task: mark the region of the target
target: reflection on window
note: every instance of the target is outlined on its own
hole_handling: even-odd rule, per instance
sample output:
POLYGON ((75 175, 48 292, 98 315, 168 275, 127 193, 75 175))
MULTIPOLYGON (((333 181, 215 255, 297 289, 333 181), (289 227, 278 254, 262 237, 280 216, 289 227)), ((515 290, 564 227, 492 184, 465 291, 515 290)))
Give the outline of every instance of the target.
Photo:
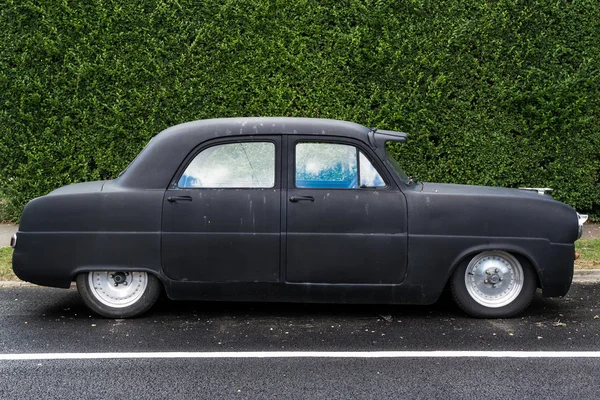
POLYGON ((385 187, 385 182, 370 161, 366 158, 362 152, 359 152, 360 166, 360 187, 385 187))
POLYGON ((357 161, 356 147, 338 144, 318 143, 299 143, 296 147, 296 187, 303 188, 354 188, 358 187, 357 161))
POLYGON ((215 146, 206 149, 197 155, 185 171, 178 182, 179 188, 269 188, 274 186, 275 178, 275 147, 273 143, 265 142, 248 142, 244 143, 234 143, 215 146))
POLYGON ((356 147, 348 145, 328 143, 299 143, 296 147, 296 188, 330 188, 349 189, 361 187, 384 187, 385 183, 378 172, 369 161, 356 147), (360 163, 360 175, 358 166, 360 163))

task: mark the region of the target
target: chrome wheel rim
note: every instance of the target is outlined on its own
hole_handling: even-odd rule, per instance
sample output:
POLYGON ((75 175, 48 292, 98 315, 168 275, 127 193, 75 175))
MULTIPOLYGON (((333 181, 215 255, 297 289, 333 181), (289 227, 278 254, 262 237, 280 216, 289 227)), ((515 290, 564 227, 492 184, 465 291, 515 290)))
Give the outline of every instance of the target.
POLYGON ((514 301, 522 291, 524 282, 524 276, 522 266, 516 258, 507 252, 499 251, 487 251, 479 254, 473 258, 466 268, 465 277, 465 282, 466 288, 470 296, 478 303, 486 307, 493 308, 497 308, 505 306, 514 301))
POLYGON ((88 274, 88 282, 92 296, 105 305, 114 308, 124 308, 134 304, 141 298, 145 291, 148 283, 148 277, 146 272, 99 271, 95 271, 88 274))

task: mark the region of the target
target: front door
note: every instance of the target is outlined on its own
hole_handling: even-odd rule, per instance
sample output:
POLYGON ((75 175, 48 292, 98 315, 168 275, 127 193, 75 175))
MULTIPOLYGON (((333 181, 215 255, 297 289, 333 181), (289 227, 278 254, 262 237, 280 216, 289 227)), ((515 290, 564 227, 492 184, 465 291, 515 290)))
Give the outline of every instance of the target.
POLYGON ((279 136, 268 136, 214 141, 199 148, 182 168, 165 194, 163 202, 162 239, 162 260, 164 273, 173 280, 187 281, 236 282, 275 282, 279 280, 280 251, 280 165, 281 141, 279 136))
POLYGON ((314 137, 290 137, 288 146, 287 245, 286 281, 291 282, 366 284, 393 284, 402 282, 406 273, 407 251, 407 221, 406 202, 404 196, 369 149, 356 142, 341 142, 335 139, 314 141, 314 137))

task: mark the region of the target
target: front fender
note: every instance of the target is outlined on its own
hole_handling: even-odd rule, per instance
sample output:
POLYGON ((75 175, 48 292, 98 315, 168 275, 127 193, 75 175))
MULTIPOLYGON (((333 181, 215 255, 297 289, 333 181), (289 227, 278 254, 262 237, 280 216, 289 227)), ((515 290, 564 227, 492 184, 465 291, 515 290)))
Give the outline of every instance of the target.
POLYGON ((553 243, 545 239, 472 237, 458 236, 409 235, 408 271, 406 279, 407 284, 423 284, 425 294, 432 297, 437 298, 444 289, 451 275, 461 262, 482 251, 491 250, 503 250, 525 258, 536 271, 544 297, 564 296, 568 291, 572 282, 574 262, 574 245, 553 243))

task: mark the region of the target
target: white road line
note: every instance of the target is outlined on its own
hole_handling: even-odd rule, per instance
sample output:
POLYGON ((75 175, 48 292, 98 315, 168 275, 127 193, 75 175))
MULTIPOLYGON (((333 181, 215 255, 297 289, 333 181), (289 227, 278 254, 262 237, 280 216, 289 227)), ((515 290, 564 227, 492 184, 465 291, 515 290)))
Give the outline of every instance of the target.
POLYGON ((339 352, 298 351, 264 352, 162 352, 100 353, 42 353, 0 354, 0 361, 37 360, 77 360, 100 359, 220 359, 246 358, 250 359, 271 358, 600 358, 600 351, 385 351, 339 352))

